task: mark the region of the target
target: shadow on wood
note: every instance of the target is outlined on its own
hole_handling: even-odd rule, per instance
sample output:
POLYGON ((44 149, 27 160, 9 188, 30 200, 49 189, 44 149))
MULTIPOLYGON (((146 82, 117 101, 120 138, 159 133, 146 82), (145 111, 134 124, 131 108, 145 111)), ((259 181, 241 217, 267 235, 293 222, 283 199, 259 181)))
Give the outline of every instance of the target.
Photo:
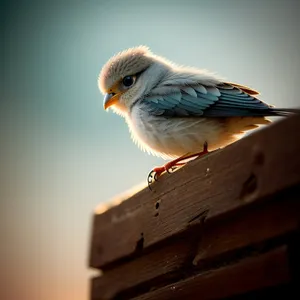
POLYGON ((103 270, 103 274, 91 280, 91 300, 111 299, 257 299, 280 295, 290 299, 295 298, 298 291, 300 264, 299 228, 300 218, 300 116, 294 116, 271 125, 217 152, 189 163, 175 173, 162 176, 153 186, 153 190, 145 189, 132 196, 127 200, 103 213, 95 215, 92 229, 90 255, 90 267, 103 270))

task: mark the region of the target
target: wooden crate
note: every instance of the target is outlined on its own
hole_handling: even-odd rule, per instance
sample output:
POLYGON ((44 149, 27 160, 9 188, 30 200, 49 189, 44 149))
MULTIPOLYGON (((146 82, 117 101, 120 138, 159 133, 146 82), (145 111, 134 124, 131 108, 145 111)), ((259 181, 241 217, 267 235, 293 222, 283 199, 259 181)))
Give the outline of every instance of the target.
POLYGON ((102 270, 102 275, 91 279, 91 300, 109 299, 260 299, 277 295, 282 299, 299 299, 300 255, 300 116, 294 116, 275 123, 223 149, 191 162, 176 172, 162 176, 152 187, 152 192, 147 187, 119 205, 111 208, 105 212, 94 216, 91 238, 90 259, 90 267, 102 270))

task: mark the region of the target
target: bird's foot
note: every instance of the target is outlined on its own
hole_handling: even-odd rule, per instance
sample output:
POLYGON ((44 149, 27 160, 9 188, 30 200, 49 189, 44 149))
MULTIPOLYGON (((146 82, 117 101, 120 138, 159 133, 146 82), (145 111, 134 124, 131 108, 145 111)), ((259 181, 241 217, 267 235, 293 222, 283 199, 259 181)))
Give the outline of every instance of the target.
POLYGON ((148 175, 147 180, 149 189, 151 190, 151 189, 150 185, 154 182, 158 180, 158 179, 164 172, 171 173, 179 167, 184 165, 187 163, 181 162, 187 159, 196 158, 198 158, 208 153, 208 146, 206 142, 205 142, 203 147, 203 151, 201 152, 190 155, 186 155, 178 158, 172 161, 171 161, 160 167, 155 167, 148 175))
POLYGON ((173 161, 171 161, 160 167, 155 167, 149 174, 147 180, 149 189, 151 190, 150 186, 153 182, 158 180, 158 179, 164 172, 171 173, 177 168, 185 164, 183 163, 177 163, 173 161))

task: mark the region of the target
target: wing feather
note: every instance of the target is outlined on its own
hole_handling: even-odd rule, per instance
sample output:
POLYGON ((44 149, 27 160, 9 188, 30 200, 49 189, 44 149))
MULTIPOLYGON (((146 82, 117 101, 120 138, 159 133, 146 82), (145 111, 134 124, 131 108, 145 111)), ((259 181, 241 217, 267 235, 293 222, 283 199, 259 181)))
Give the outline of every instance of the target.
POLYGON ((194 117, 198 116, 207 117, 224 117, 247 116, 251 117, 262 116, 268 116, 277 115, 276 110, 267 104, 254 97, 258 92, 242 85, 227 83, 222 83, 215 86, 208 86, 201 84, 194 86, 184 86, 172 89, 170 93, 162 94, 161 92, 159 95, 146 97, 141 100, 141 108, 154 115, 170 117, 194 117))

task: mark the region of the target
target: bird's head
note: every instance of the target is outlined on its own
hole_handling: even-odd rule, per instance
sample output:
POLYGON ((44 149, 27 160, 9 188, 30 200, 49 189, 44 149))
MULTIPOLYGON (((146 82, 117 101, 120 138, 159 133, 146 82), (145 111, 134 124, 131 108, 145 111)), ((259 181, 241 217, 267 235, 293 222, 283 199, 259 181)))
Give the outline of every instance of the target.
POLYGON ((138 46, 140 47, 131 48, 119 53, 111 58, 109 60, 102 69, 99 76, 98 84, 101 91, 104 95, 104 109, 111 107, 121 114, 126 113, 133 103, 141 97, 149 92, 154 85, 158 82, 165 72, 166 67, 146 46, 138 46))

